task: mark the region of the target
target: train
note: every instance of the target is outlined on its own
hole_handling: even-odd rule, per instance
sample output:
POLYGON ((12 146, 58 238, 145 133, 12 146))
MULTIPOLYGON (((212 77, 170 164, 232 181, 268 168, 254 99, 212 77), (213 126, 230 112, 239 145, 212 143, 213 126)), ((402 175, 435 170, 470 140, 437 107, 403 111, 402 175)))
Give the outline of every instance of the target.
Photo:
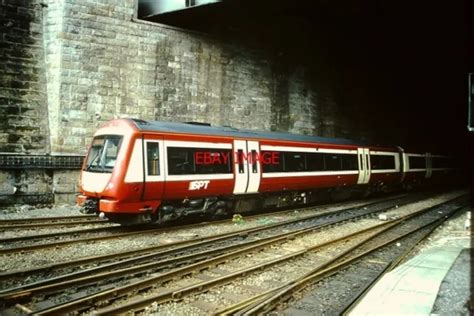
POLYGON ((186 123, 150 121, 137 119, 116 119, 105 123, 94 134, 80 173, 79 192, 76 201, 83 213, 96 213, 113 221, 124 223, 158 223, 192 214, 217 216, 248 212, 257 209, 308 205, 327 197, 335 200, 356 196, 366 196, 374 192, 389 191, 399 188, 407 189, 428 183, 445 182, 453 178, 456 164, 454 158, 446 155, 406 151, 401 146, 379 145, 338 138, 331 138, 276 132, 264 132, 190 122, 186 123))

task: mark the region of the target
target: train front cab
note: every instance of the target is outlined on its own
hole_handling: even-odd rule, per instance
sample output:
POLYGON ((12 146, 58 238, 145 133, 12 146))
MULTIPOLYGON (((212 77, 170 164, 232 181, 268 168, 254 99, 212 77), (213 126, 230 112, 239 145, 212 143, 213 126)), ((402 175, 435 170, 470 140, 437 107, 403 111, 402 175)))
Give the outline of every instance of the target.
POLYGON ((138 215, 140 221, 146 222, 151 220, 151 218, 160 204, 163 194, 165 182, 164 169, 164 163, 162 158, 163 148, 163 136, 156 134, 150 134, 136 133, 130 139, 123 151, 124 155, 120 164, 114 172, 114 177, 112 178, 114 191, 105 192, 100 201, 100 211, 105 213, 107 217, 120 216, 124 218, 126 214, 132 215, 138 215))
POLYGON ((119 157, 120 149, 123 148, 124 136, 115 130, 102 133, 103 131, 99 130, 94 137, 83 165, 80 176, 80 188, 81 194, 77 197, 76 201, 82 208, 82 212, 90 213, 99 211, 99 202, 104 193, 110 190, 113 186, 111 182, 119 157))
POLYGON ((80 193, 76 199, 77 204, 81 206, 81 211, 87 213, 95 212, 111 219, 117 215, 131 215, 130 218, 135 218, 137 214, 147 220, 153 211, 159 206, 164 184, 164 165, 158 154, 162 151, 163 142, 161 137, 155 135, 148 137, 138 131, 130 124, 122 119, 110 122, 98 130, 95 134, 82 168, 80 179, 80 193), (149 199, 152 194, 153 198, 149 199))

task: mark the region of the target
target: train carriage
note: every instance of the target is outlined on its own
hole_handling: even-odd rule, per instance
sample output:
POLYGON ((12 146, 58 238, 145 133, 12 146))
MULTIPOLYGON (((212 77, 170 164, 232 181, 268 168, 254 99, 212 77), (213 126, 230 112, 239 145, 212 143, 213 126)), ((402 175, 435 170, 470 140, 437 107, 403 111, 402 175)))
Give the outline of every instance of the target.
POLYGON ((215 127, 201 124, 157 122, 129 119, 117 119, 104 124, 95 134, 81 173, 80 194, 77 200, 86 212, 97 212, 114 220, 126 219, 140 222, 159 221, 192 213, 214 213, 243 212, 261 207, 312 203, 321 192, 346 195, 356 192, 367 192, 386 189, 400 184, 404 181, 419 182, 435 169, 430 168, 432 157, 426 154, 407 154, 398 146, 379 146, 347 140, 281 133, 271 133, 238 130, 230 127, 215 127), (418 158, 424 158, 424 166, 418 158))

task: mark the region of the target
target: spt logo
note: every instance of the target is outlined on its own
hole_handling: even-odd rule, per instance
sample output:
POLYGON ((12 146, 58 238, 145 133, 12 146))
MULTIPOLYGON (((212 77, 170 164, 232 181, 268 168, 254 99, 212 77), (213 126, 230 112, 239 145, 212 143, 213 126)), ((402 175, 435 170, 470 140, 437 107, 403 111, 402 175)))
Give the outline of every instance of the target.
POLYGON ((193 181, 189 183, 189 190, 196 190, 207 189, 208 185, 211 182, 208 180, 204 180, 206 181, 193 181))

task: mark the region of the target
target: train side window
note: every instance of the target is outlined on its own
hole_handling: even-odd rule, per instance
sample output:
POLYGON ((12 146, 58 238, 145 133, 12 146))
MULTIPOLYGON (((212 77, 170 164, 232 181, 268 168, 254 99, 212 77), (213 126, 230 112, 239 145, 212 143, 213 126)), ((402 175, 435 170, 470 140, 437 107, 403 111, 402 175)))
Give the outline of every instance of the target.
POLYGON ((426 162, 425 157, 411 156, 409 156, 409 168, 412 169, 425 169, 426 167, 426 162))
POLYGON ((283 154, 282 152, 274 151, 261 151, 261 157, 273 157, 275 158, 266 160, 263 158, 264 160, 262 163, 262 172, 265 173, 272 173, 283 172, 284 170, 284 159, 283 154))
POLYGON ((191 174, 195 173, 195 168, 192 151, 188 148, 172 147, 167 147, 168 173, 170 175, 180 175, 191 174))
POLYGON ((147 162, 148 171, 147 174, 152 176, 159 175, 160 175, 159 160, 159 143, 157 142, 146 142, 147 162))
POLYGON ((284 154, 285 168, 285 172, 302 172, 306 171, 306 166, 305 155, 304 153, 294 152, 285 152, 284 154))
POLYGON ((376 170, 394 170, 395 168, 395 157, 391 155, 372 155, 370 156, 371 162, 371 169, 376 170))
POLYGON ((231 173, 232 171, 231 164, 232 166, 232 159, 231 150, 227 149, 194 148, 178 147, 168 147, 167 154, 168 152, 168 174, 171 175, 206 174, 214 174, 231 173))
POLYGON ((196 173, 197 174, 217 174, 232 173, 231 162, 232 164, 232 159, 231 150, 227 149, 220 149, 198 148, 192 148, 193 153, 196 173))
POLYGON ((325 154, 325 170, 328 171, 337 171, 341 170, 341 155, 335 154, 325 154))
POLYGON ((358 164, 357 155, 355 154, 342 154, 340 155, 341 159, 341 170, 358 170, 358 164))
POLYGON ((325 168, 324 163, 324 154, 318 153, 307 153, 306 155, 307 171, 324 171, 325 168))

